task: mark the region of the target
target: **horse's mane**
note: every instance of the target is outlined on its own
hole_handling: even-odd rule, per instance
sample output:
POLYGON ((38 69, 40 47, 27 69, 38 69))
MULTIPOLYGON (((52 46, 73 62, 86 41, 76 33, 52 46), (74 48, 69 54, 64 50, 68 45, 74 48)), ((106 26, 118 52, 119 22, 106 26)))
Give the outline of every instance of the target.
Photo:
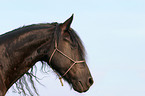
MULTIPOLYGON (((41 84, 39 81, 41 80, 36 76, 37 68, 35 64, 31 69, 20 78, 15 84, 14 86, 13 84, 13 88, 15 86, 14 90, 20 94, 22 94, 26 96, 35 96, 32 94, 35 94, 39 96, 39 95, 35 86, 34 80, 41 84), (30 85, 32 86, 29 86, 30 85)), ((12 31, 5 34, 3 35, 6 35, 20 32, 24 32, 30 30, 28 31, 44 28, 49 28, 53 26, 56 26, 57 23, 43 23, 41 24, 35 24, 27 26, 20 27, 20 28, 13 30, 12 31)), ((79 53, 81 53, 82 58, 85 58, 85 52, 83 44, 82 46, 82 42, 81 40, 74 30, 73 29, 69 29, 69 33, 73 42, 73 45, 79 49, 79 53)), ((48 75, 48 73, 49 72, 45 71, 48 65, 46 62, 42 61, 41 62, 41 70, 43 73, 47 73, 48 75)), ((58 32, 56 34, 52 33, 53 34, 51 38, 54 39, 53 36, 53 35, 57 35, 58 40, 60 35, 58 32)), ((49 41, 54 41, 55 40, 51 40, 49 41)), ((51 43, 53 42, 49 42, 51 43)))
MULTIPOLYGON (((39 96, 39 93, 37 91, 37 89, 36 89, 34 80, 38 82, 40 85, 44 86, 41 82, 40 84, 40 80, 44 79, 42 78, 40 78, 36 76, 37 71, 37 67, 35 64, 32 68, 19 79, 18 80, 12 87, 13 87, 13 92, 24 95, 25 96, 34 96, 35 93, 37 96, 39 96)), ((40 71, 46 74, 48 74, 49 71, 45 71, 49 69, 46 69, 48 65, 46 62, 41 61, 41 67, 40 71)))

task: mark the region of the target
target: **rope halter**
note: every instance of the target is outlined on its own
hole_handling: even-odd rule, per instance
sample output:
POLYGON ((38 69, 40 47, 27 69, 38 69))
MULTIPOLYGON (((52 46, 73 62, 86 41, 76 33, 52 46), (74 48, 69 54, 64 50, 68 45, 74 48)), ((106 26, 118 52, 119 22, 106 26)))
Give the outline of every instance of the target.
MULTIPOLYGON (((76 61, 74 60, 70 57, 64 53, 60 50, 58 48, 58 44, 56 39, 55 37, 55 41, 54 44, 55 42, 54 50, 51 55, 49 59, 49 64, 51 64, 52 59, 56 52, 56 51, 61 54, 61 55, 65 57, 71 61, 73 62, 73 63, 61 77, 57 72, 53 70, 58 76, 60 80, 62 87, 63 85, 62 78, 69 72, 74 65, 80 63, 84 63, 85 61, 84 60, 80 61, 76 61)), ((58 27, 59 27, 58 23, 56 26, 55 32, 56 32, 58 27)), ((56 35, 56 34, 55 33, 55 35, 56 35)))

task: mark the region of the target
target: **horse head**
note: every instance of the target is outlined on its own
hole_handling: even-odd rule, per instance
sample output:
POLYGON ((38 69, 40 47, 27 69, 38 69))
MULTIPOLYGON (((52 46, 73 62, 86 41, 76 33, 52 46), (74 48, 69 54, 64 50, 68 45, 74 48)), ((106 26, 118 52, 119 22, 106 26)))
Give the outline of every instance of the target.
POLYGON ((58 34, 56 35, 54 35, 54 39, 50 49, 47 55, 45 55, 44 61, 46 61, 53 69, 54 70, 60 75, 60 79, 63 78, 70 84, 72 85, 73 89, 79 92, 83 92, 87 91, 92 84, 93 84, 93 80, 87 65, 86 63, 85 56, 85 52, 84 48, 80 39, 73 29, 71 28, 70 27, 71 24, 73 19, 73 14, 70 18, 63 23, 59 24, 57 24, 55 30, 54 34, 58 34))

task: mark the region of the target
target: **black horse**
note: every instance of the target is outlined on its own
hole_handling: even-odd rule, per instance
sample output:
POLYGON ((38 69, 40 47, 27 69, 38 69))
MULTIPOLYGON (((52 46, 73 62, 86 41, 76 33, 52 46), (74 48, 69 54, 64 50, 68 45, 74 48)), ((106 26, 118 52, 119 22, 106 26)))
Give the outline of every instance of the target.
POLYGON ((0 36, 0 96, 4 96, 9 88, 19 79, 26 73, 28 73, 28 70, 33 67, 34 64, 39 61, 46 62, 52 69, 56 71, 60 78, 61 79, 65 79, 68 83, 72 85, 73 89, 81 93, 87 91, 92 84, 93 84, 93 80, 87 65, 85 61, 85 53, 84 48, 80 39, 73 29, 69 27, 71 25, 73 18, 73 14, 70 18, 63 23, 57 24, 59 23, 36 24, 27 26, 13 30, 0 36))

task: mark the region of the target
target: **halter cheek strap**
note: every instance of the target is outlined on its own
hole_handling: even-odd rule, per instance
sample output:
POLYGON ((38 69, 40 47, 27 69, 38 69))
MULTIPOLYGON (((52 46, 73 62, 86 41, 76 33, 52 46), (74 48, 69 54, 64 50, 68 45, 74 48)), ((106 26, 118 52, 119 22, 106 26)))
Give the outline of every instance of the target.
MULTIPOLYGON (((57 72, 56 73, 58 76, 60 80, 62 87, 63 85, 62 78, 69 72, 74 65, 80 63, 84 63, 85 61, 84 60, 80 61, 76 61, 72 59, 72 58, 68 56, 60 50, 59 51, 58 46, 56 38, 55 37, 55 41, 54 44, 55 42, 54 50, 51 55, 49 59, 49 64, 51 64, 52 59, 54 55, 56 52, 56 51, 61 54, 61 55, 65 57, 71 61, 73 62, 73 63, 61 77, 57 72)), ((56 33, 57 29, 58 25, 57 24, 55 31, 56 33)), ((55 72, 55 71, 54 70, 54 72, 55 72)))

